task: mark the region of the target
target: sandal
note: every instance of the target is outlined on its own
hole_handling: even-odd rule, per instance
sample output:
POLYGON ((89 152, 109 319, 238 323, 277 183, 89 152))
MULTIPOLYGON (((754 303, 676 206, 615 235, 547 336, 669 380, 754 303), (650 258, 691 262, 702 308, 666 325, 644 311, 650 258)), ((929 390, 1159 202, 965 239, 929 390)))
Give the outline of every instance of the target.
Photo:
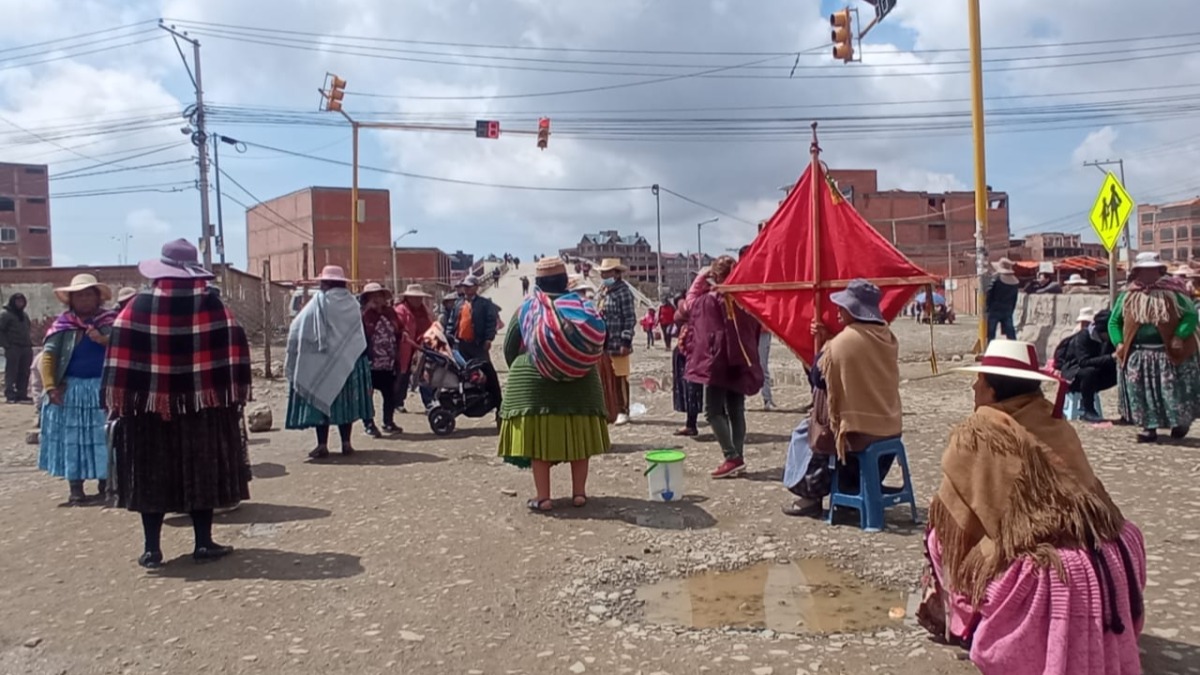
POLYGON ((308 453, 308 457, 315 460, 327 458, 329 455, 329 449, 325 446, 318 446, 313 450, 308 453))
POLYGON ((528 501, 526 507, 533 511, 543 513, 551 511, 553 507, 552 504, 552 500, 548 499, 539 500, 535 498, 528 501))
POLYGON ((819 518, 823 513, 822 503, 818 501, 806 506, 800 506, 799 501, 796 501, 782 508, 782 512, 786 515, 796 517, 802 517, 819 518))
POLYGON ((572 503, 573 507, 577 508, 581 508, 587 505, 588 499, 586 495, 581 494, 577 494, 572 496, 572 503))

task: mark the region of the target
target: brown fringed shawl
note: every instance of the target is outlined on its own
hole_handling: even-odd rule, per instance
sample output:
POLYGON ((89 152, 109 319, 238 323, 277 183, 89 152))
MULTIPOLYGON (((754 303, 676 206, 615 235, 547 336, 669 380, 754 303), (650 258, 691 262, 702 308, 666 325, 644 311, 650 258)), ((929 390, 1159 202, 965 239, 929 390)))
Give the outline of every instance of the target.
POLYGON ((1067 422, 1052 418, 1052 404, 1037 393, 980 408, 953 431, 942 461, 943 480, 930 508, 930 522, 940 542, 946 579, 951 590, 967 595, 977 605, 983 601, 987 585, 1006 571, 1014 561, 1026 556, 1042 567, 1053 567, 1061 577, 1064 573, 1056 548, 1092 548, 1119 537, 1125 520, 1090 468, 1078 437, 1067 422))

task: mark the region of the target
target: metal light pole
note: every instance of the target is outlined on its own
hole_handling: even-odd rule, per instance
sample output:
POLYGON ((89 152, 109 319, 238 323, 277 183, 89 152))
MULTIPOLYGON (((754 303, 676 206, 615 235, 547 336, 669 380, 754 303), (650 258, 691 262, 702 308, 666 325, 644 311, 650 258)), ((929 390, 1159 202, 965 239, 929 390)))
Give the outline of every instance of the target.
POLYGON ((119 256, 119 264, 124 265, 128 264, 128 242, 134 236, 131 234, 124 234, 126 235, 112 236, 111 235, 110 240, 120 243, 122 247, 122 252, 119 256))
POLYGON ((697 252, 697 274, 703 268, 702 259, 703 259, 702 244, 702 228, 706 225, 715 223, 719 221, 719 217, 716 217, 697 224, 697 241, 698 245, 697 252))
POLYGON ((985 125, 983 89, 980 6, 979 0, 967 0, 968 8, 972 96, 972 119, 975 167, 975 228, 977 295, 977 311, 979 315, 978 336, 979 355, 986 350, 989 333, 986 302, 986 284, 988 277, 988 258, 986 238, 988 227, 989 194, 986 175, 985 125))
POLYGON ((217 220, 217 250, 221 267, 222 287, 228 290, 223 219, 221 176, 221 171, 219 163, 219 145, 223 143, 233 146, 239 152, 245 152, 245 147, 238 140, 218 134, 213 134, 213 162, 215 177, 217 220))
POLYGON ((657 282, 657 295, 660 303, 663 297, 664 286, 662 266, 662 249, 661 226, 661 207, 660 190, 658 184, 653 184, 651 189, 656 201, 656 219, 657 253, 656 272, 657 282))
POLYGON ((400 240, 411 234, 415 234, 419 231, 415 229, 410 229, 397 237, 392 243, 393 250, 392 255, 392 276, 393 292, 398 295, 400 292, 398 286, 397 257, 397 246, 400 240))

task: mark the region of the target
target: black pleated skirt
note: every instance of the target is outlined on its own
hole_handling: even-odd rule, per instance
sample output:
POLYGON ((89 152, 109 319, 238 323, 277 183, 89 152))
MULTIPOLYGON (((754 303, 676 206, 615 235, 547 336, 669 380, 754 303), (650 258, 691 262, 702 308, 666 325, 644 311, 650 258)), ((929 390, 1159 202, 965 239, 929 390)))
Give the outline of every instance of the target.
POLYGON ((216 408, 173 417, 168 421, 155 414, 143 414, 120 418, 112 434, 119 506, 140 513, 178 513, 227 507, 249 498, 248 486, 251 476, 247 443, 241 420, 241 408, 216 408))

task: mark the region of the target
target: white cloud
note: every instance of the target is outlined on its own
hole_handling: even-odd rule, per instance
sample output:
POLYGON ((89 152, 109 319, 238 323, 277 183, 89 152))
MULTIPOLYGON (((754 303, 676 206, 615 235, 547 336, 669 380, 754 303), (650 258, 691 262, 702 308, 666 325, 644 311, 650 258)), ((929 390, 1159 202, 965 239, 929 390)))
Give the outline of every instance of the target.
POLYGON ((1118 138, 1118 132, 1110 126, 1105 127, 1090 133, 1076 148, 1071 155, 1073 163, 1082 165, 1086 162, 1101 161, 1118 156, 1114 151, 1114 145, 1118 138))
POLYGON ((125 223, 130 233, 136 236, 150 236, 158 238, 170 231, 170 226, 166 221, 159 217, 153 209, 141 208, 129 212, 126 216, 125 223))

